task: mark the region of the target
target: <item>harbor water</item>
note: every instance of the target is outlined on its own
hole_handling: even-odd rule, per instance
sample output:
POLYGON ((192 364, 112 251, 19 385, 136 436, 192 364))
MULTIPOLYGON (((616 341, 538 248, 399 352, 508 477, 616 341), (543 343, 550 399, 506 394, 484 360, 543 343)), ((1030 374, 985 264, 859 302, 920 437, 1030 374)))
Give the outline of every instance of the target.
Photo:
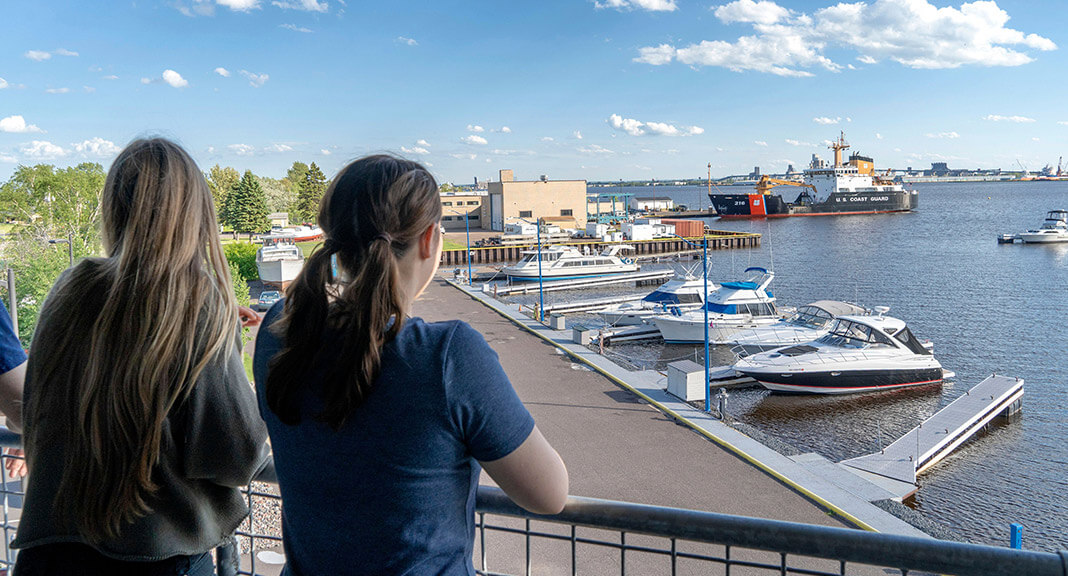
MULTIPOLYGON (((817 452, 835 461, 874 452, 902 435, 992 373, 1025 378, 1024 408, 1018 419, 999 421, 919 478, 919 492, 906 503, 928 520, 971 542, 1007 546, 1011 522, 1024 525, 1024 548, 1045 551, 1068 550, 1068 356, 1068 245, 998 245, 996 236, 1039 227, 1049 209, 1068 208, 1068 182, 993 183, 917 184, 921 207, 915 213, 741 221, 709 221, 713 228, 763 234, 760 248, 709 252, 710 281, 738 280, 746 266, 763 266, 777 273, 771 288, 780 305, 795 306, 825 298, 891 307, 889 315, 904 319, 920 339, 933 341, 936 358, 957 377, 944 384, 867 395, 825 396, 776 395, 759 388, 731 391, 728 409, 733 417, 802 452, 817 452)), ((703 362, 703 346, 666 345, 659 343, 619 343, 608 352, 641 367, 663 367, 680 357, 703 362)), ((641 197, 666 196, 691 207, 709 206, 704 187, 622 188, 641 197)), ((546 303, 604 296, 607 291, 572 291, 545 295, 546 303)), ((733 356, 722 347, 713 347, 711 365, 729 364, 733 356)))

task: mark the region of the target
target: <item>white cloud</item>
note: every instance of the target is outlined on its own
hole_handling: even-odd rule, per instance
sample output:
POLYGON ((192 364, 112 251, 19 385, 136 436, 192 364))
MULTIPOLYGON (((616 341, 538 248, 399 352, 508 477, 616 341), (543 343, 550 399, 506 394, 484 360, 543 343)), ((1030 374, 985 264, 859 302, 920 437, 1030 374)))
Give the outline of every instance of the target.
POLYGON ((401 145, 401 151, 406 154, 411 154, 426 155, 430 153, 429 150, 423 147, 417 146, 410 148, 401 145))
POLYGON ((933 133, 927 133, 926 136, 927 138, 938 139, 956 139, 960 137, 958 133, 954 131, 949 132, 933 133))
POLYGON ((583 134, 582 136, 581 132, 576 130, 576 131, 573 132, 573 137, 580 140, 583 139, 583 134))
POLYGON ((1 153, 0 154, 0 163, 11 163, 13 164, 18 162, 17 158, 13 156, 1 153))
POLYGON ((982 119, 990 121, 1001 121, 1017 123, 1032 123, 1036 120, 1028 117, 1018 116, 987 115, 982 119))
POLYGON ((510 127, 506 126, 502 126, 500 129, 500 132, 505 133, 511 133, 512 131, 510 127))
POLYGON ((73 145, 77 152, 90 156, 104 158, 115 156, 121 151, 121 148, 112 142, 99 137, 95 137, 73 145))
POLYGON ((419 46, 418 42, 414 39, 401 36, 396 37, 396 42, 410 46, 419 46))
POLYGON ((179 73, 173 70, 167 69, 162 74, 162 80, 174 88, 182 88, 188 86, 188 81, 183 78, 179 73))
POLYGON ((754 144, 758 146, 765 147, 769 146, 768 145, 766 141, 754 141, 754 144))
POLYGON ((109 75, 107 76, 102 77, 102 79, 109 80, 116 80, 120 78, 116 75, 109 75))
POLYGON ((481 145, 485 145, 489 142, 484 138, 474 134, 472 134, 465 137, 461 138, 462 141, 469 144, 481 145))
POLYGON ((467 126, 467 130, 471 132, 475 132, 480 133, 485 131, 484 127, 477 125, 468 124, 467 126))
POLYGON ((628 10, 639 9, 649 11, 674 11, 678 8, 674 0, 604 0, 603 2, 594 0, 595 7, 599 9, 612 8, 619 10, 628 10))
POLYGON ((319 2, 316 0, 273 0, 272 5, 285 9, 292 9, 315 12, 326 12, 328 8, 327 2, 319 2))
POLYGON ((96 87, 87 86, 83 86, 83 90, 87 93, 92 93, 96 91, 96 87))
POLYGON ((417 140, 416 144, 423 147, 430 147, 431 145, 428 141, 424 139, 419 139, 421 140, 417 140))
POLYGON ((1032 137, 1032 141, 1036 142, 1040 142, 1041 141, 1040 138, 1036 137, 1032 137))
POLYGON ((550 137, 542 137, 540 140, 543 142, 554 142, 554 138, 550 137))
POLYGON ((814 117, 812 122, 822 125, 831 125, 838 124, 842 118, 838 117, 834 118, 824 117, 814 117))
POLYGON ((477 155, 473 153, 454 153, 449 155, 455 159, 468 160, 473 160, 477 159, 477 155))
POLYGON ((1063 125, 1068 126, 1068 121, 1058 121, 1057 124, 1059 125, 1063 125))
POLYGON ((51 58, 52 54, 48 52, 36 50, 30 50, 25 53, 24 56, 29 59, 40 62, 51 58))
POLYGON ((71 90, 67 87, 62 87, 60 88, 49 88, 45 90, 46 93, 53 94, 64 94, 69 92, 71 90))
POLYGON ((53 51, 53 54, 61 56, 65 56, 76 57, 80 55, 76 52, 61 48, 53 51))
POLYGON ((577 149, 580 153, 584 154, 593 155, 611 155, 616 153, 609 149, 600 146, 596 144, 592 144, 587 147, 582 147, 577 149))
POLYGON ((282 24, 278 27, 286 29, 297 32, 304 33, 312 33, 311 29, 305 27, 301 27, 294 24, 282 24))
POLYGON ((9 83, 4 79, 0 76, 0 89, 5 89, 9 87, 9 83))
POLYGON ((277 144, 277 143, 266 147, 264 151, 270 152, 281 153, 293 151, 292 147, 286 144, 277 144))
POLYGON ((151 84, 152 82, 152 80, 146 77, 142 77, 140 81, 143 85, 151 84))
POLYGON ((68 152, 59 146, 47 141, 38 141, 34 140, 28 145, 23 146, 20 150, 24 156, 39 160, 43 160, 59 158, 67 155, 68 152))
POLYGON ((263 74, 257 74, 241 69, 240 74, 249 80, 249 85, 257 88, 262 87, 269 79, 269 75, 265 73, 263 74))
POLYGON ((214 73, 218 74, 220 76, 228 78, 231 76, 231 72, 226 69, 222 67, 218 67, 214 69, 214 73))
POLYGON ((27 124, 22 115, 14 115, 0 119, 0 132, 15 133, 38 133, 43 131, 35 125, 27 124))
POLYGON ((321 155, 328 156, 332 154, 332 152, 328 149, 321 149, 320 152, 321 155))
POLYGON ((785 143, 797 147, 813 147, 814 145, 810 143, 793 139, 785 139, 785 143))
POLYGON ((247 12, 259 8, 259 0, 216 0, 216 4, 230 8, 233 11, 238 11, 247 12))
POLYGON ((671 136, 688 135, 696 135, 704 132, 703 128, 695 126, 684 126, 681 129, 671 124, 656 122, 644 122, 634 119, 624 118, 616 114, 612 114, 607 121, 613 128, 627 133, 633 136, 652 135, 667 135, 671 136))
POLYGON ((883 137, 880 132, 875 134, 876 139, 881 140, 883 139, 883 137))
POLYGON ((681 47, 664 44, 639 48, 639 55, 634 61, 654 65, 665 65, 674 60, 693 66, 719 66, 735 71, 756 71, 785 76, 811 76, 810 68, 840 71, 844 67, 825 56, 843 50, 854 51, 856 61, 870 65, 886 59, 916 69, 941 69, 965 66, 1018 66, 1032 61, 1031 52, 1056 50, 1056 44, 1047 38, 1005 27, 1010 16, 993 1, 965 2, 958 7, 936 7, 927 0, 874 0, 870 2, 840 3, 816 10, 810 14, 793 12, 770 0, 736 0, 713 10, 716 17, 726 24, 747 24, 756 34, 742 36, 733 41, 707 40, 681 47))
POLYGON ((251 156, 255 153, 255 149, 253 146, 245 144, 231 144, 226 147, 233 153, 239 156, 251 156))
POLYGON ((725 23, 751 23, 765 25, 771 25, 786 19, 790 15, 790 11, 771 1, 738 0, 722 6, 717 7, 714 11, 715 16, 725 23))

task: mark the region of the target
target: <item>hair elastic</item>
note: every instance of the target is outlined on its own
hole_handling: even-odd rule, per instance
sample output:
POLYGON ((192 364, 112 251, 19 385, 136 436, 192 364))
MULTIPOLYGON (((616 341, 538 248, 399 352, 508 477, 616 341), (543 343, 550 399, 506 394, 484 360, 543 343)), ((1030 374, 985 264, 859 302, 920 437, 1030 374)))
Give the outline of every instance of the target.
POLYGON ((393 244, 393 239, 388 233, 382 232, 375 236, 374 240, 379 240, 379 239, 383 240, 388 244, 393 244))

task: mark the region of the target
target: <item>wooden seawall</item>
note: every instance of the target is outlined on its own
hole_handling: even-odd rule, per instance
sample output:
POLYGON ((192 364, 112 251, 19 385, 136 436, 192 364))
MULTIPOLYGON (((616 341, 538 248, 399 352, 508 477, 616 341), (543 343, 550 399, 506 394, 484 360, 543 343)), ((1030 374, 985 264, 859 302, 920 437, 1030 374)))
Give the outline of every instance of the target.
MULTIPOLYGON (((521 257, 521 251, 525 250, 536 249, 536 244, 529 245, 474 247, 470 248, 472 264, 504 263, 517 262, 521 257)), ((707 236, 709 250, 715 250, 759 247, 761 240, 761 234, 724 231, 712 231, 707 236)), ((670 253, 693 250, 693 245, 676 238, 661 239, 621 242, 634 248, 634 255, 646 255, 670 253)), ((442 251, 442 265, 467 264, 467 247, 442 251)), ((599 252, 609 245, 619 244, 619 242, 589 241, 574 241, 560 244, 577 247, 581 251, 585 246, 592 252, 599 252)), ((701 237, 685 239, 691 243, 700 245, 701 237)))

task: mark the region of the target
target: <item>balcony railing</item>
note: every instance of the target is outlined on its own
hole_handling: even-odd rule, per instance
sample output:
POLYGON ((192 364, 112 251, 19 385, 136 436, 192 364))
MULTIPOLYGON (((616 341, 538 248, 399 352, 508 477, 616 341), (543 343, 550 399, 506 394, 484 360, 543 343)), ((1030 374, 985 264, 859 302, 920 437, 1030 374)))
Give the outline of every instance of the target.
MULTIPOLYGON (((817 576, 856 574, 951 574, 961 576, 1068 576, 1068 552, 1048 553, 867 532, 861 530, 803 524, 570 496, 563 512, 553 516, 534 515, 514 505, 500 489, 482 486, 478 491, 474 561, 477 573, 489 576, 504 574, 741 574, 799 574, 817 576)), ((239 568, 220 557, 219 576, 278 574, 279 566, 261 561, 258 553, 267 550, 281 551, 279 535, 260 531, 255 517, 264 502, 278 504, 278 496, 250 487, 246 492, 254 516, 237 533, 243 551, 239 568)), ((2 524, 4 547, 0 562, 0 571, 12 567, 16 552, 8 547, 17 527, 16 509, 21 505, 21 485, 3 477, 0 488, 3 505, 2 524)), ((19 437, 0 427, 0 446, 18 446, 19 437)), ((269 484, 277 481, 271 466, 258 479, 269 484)), ((233 553, 220 549, 221 557, 233 553)))

